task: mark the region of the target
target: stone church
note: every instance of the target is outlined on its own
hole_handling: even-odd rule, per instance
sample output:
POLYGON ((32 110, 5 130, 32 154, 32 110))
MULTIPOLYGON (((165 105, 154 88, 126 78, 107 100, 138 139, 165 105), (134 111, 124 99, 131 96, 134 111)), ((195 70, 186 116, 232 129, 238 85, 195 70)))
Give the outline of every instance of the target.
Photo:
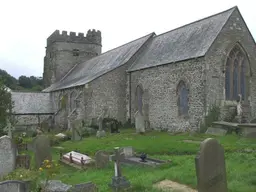
POLYGON ((46 88, 42 92, 34 93, 11 92, 15 104, 14 113, 18 120, 17 126, 32 126, 46 121, 63 128, 71 128, 73 120, 82 119, 88 122, 97 117, 106 109, 109 117, 114 118, 124 123, 129 120, 134 123, 134 115, 136 111, 140 112, 153 129, 184 130, 191 129, 197 129, 204 116, 208 113, 210 105, 220 105, 223 114, 228 113, 228 107, 236 106, 238 95, 242 94, 243 104, 248 110, 247 118, 249 120, 256 117, 256 47, 255 42, 237 6, 227 10, 161 34, 151 33, 106 52, 102 54, 101 31, 89 30, 87 34, 62 31, 57 30, 48 37, 45 57, 43 77, 46 88))

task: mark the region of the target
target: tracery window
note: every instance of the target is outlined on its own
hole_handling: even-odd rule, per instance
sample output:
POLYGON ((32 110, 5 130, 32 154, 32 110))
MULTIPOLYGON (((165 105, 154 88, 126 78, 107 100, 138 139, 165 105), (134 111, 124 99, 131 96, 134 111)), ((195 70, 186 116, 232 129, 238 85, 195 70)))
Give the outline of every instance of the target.
POLYGON ((236 100, 238 99, 238 95, 241 94, 242 95, 242 99, 245 99, 246 95, 245 91, 246 89, 246 75, 248 62, 247 58, 245 54, 241 49, 240 46, 236 45, 231 51, 227 59, 225 73, 225 94, 226 100, 236 100))
POLYGON ((137 107, 138 111, 142 113, 143 101, 142 97, 143 93, 143 89, 142 88, 139 84, 136 88, 136 97, 137 107))
POLYGON ((188 115, 189 105, 188 101, 189 97, 188 96, 189 92, 184 81, 180 81, 177 88, 178 100, 178 115, 182 115, 186 116, 188 115))

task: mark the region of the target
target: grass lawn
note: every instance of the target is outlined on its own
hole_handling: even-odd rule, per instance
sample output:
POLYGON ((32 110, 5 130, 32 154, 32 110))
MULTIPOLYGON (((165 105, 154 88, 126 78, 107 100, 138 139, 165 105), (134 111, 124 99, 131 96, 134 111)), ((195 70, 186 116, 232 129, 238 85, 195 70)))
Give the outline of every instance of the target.
MULTIPOLYGON (((165 179, 169 179, 189 186, 196 189, 195 156, 199 149, 199 142, 189 143, 183 140, 201 141, 208 137, 207 135, 201 135, 189 136, 188 134, 170 135, 165 132, 151 132, 144 135, 134 134, 134 130, 122 130, 122 134, 110 135, 104 138, 98 139, 94 137, 85 138, 81 141, 77 142, 67 141, 60 144, 67 151, 73 150, 88 154, 93 157, 96 151, 101 150, 113 151, 113 147, 132 146, 137 153, 143 152, 147 153, 150 157, 158 158, 164 160, 171 160, 172 163, 157 168, 141 167, 126 165, 122 165, 122 172, 132 184, 132 191, 139 191, 137 192, 150 191, 155 192, 159 191, 152 187, 154 183, 165 179)), ((256 150, 256 139, 244 139, 234 135, 219 137, 214 137, 224 146, 227 172, 228 188, 230 192, 256 192, 256 152, 253 153, 252 150, 256 150)), ((91 168, 81 171, 65 165, 61 165, 61 173, 55 177, 68 184, 76 184, 91 181, 95 183, 98 187, 100 192, 105 192, 110 191, 108 186, 114 173, 113 163, 110 163, 108 167, 104 169, 99 169, 91 168)), ((57 149, 53 149, 53 158, 57 160, 59 157, 57 149)))

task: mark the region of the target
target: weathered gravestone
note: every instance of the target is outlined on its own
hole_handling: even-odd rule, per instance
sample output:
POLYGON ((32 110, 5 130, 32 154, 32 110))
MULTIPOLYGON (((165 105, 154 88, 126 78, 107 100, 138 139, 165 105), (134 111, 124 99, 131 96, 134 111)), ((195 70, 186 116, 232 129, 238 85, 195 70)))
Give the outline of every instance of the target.
POLYGON ((3 192, 29 192, 29 184, 27 182, 14 180, 10 180, 6 181, 0 182, 0 191, 3 192))
POLYGON ((14 170, 16 166, 16 152, 17 150, 15 145, 11 139, 11 138, 7 136, 4 136, 0 137, 0 178, 8 174, 14 170))
POLYGON ((73 190, 69 190, 73 187, 70 185, 66 185, 68 184, 63 183, 59 180, 49 180, 46 184, 45 181, 40 183, 41 188, 43 188, 43 192, 67 192, 71 191, 73 192, 73 190))
POLYGON ((96 137, 100 138, 101 137, 105 137, 106 135, 106 133, 104 129, 105 127, 103 126, 105 126, 103 122, 104 119, 106 115, 108 110, 106 109, 108 108, 104 108, 102 113, 101 114, 98 118, 97 120, 99 128, 96 134, 96 137))
POLYGON ((122 147, 122 150, 125 156, 126 157, 130 157, 134 156, 134 152, 133 147, 129 146, 127 147, 122 147))
POLYGON ((40 135, 36 137, 33 143, 34 143, 35 157, 35 163, 37 168, 39 168, 42 164, 44 160, 48 160, 51 161, 52 159, 51 152, 50 141, 48 137, 44 135, 40 135))
POLYGON ((74 192, 97 192, 98 190, 95 184, 91 182, 87 182, 87 183, 78 184, 72 187, 71 191, 74 192))
POLYGON ((139 133, 144 133, 145 131, 145 120, 143 114, 141 112, 137 111, 135 114, 135 124, 136 132, 139 133))
POLYGON ((227 134, 227 130, 220 128, 215 128, 209 127, 205 133, 210 135, 225 136, 227 134))
POLYGON ((95 164, 97 168, 104 168, 108 165, 109 161, 109 154, 105 151, 99 150, 101 151, 97 151, 95 154, 95 164))
POLYGON ((74 141, 78 141, 82 139, 81 133, 82 125, 83 127, 82 122, 82 120, 78 119, 80 120, 75 120, 72 124, 72 140, 74 141))
POLYGON ((122 153, 119 147, 117 147, 113 150, 115 150, 115 154, 110 156, 110 160, 113 161, 114 161, 115 170, 115 174, 113 178, 112 176, 112 183, 108 186, 111 187, 113 191, 122 191, 129 190, 130 188, 130 182, 125 178, 127 177, 122 176, 121 171, 121 161, 125 158, 124 153, 122 153))
POLYGON ((224 150, 222 146, 220 145, 216 139, 209 138, 205 140, 200 144, 200 151, 197 155, 195 159, 196 170, 197 180, 197 184, 198 192, 228 192, 227 187, 226 172, 225 163, 224 150))

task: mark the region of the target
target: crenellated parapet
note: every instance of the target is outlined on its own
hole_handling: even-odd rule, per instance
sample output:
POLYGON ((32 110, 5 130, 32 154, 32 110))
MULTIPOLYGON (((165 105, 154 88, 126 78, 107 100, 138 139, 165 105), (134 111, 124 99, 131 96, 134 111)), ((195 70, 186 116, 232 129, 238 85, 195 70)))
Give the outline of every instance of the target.
POLYGON ((87 34, 88 35, 84 36, 84 33, 80 33, 72 32, 68 33, 67 31, 62 31, 61 34, 59 30, 55 30, 47 39, 47 46, 48 46, 55 42, 66 42, 73 43, 94 44, 101 45, 101 32, 97 30, 97 32, 94 28, 93 30, 88 30, 87 34))

